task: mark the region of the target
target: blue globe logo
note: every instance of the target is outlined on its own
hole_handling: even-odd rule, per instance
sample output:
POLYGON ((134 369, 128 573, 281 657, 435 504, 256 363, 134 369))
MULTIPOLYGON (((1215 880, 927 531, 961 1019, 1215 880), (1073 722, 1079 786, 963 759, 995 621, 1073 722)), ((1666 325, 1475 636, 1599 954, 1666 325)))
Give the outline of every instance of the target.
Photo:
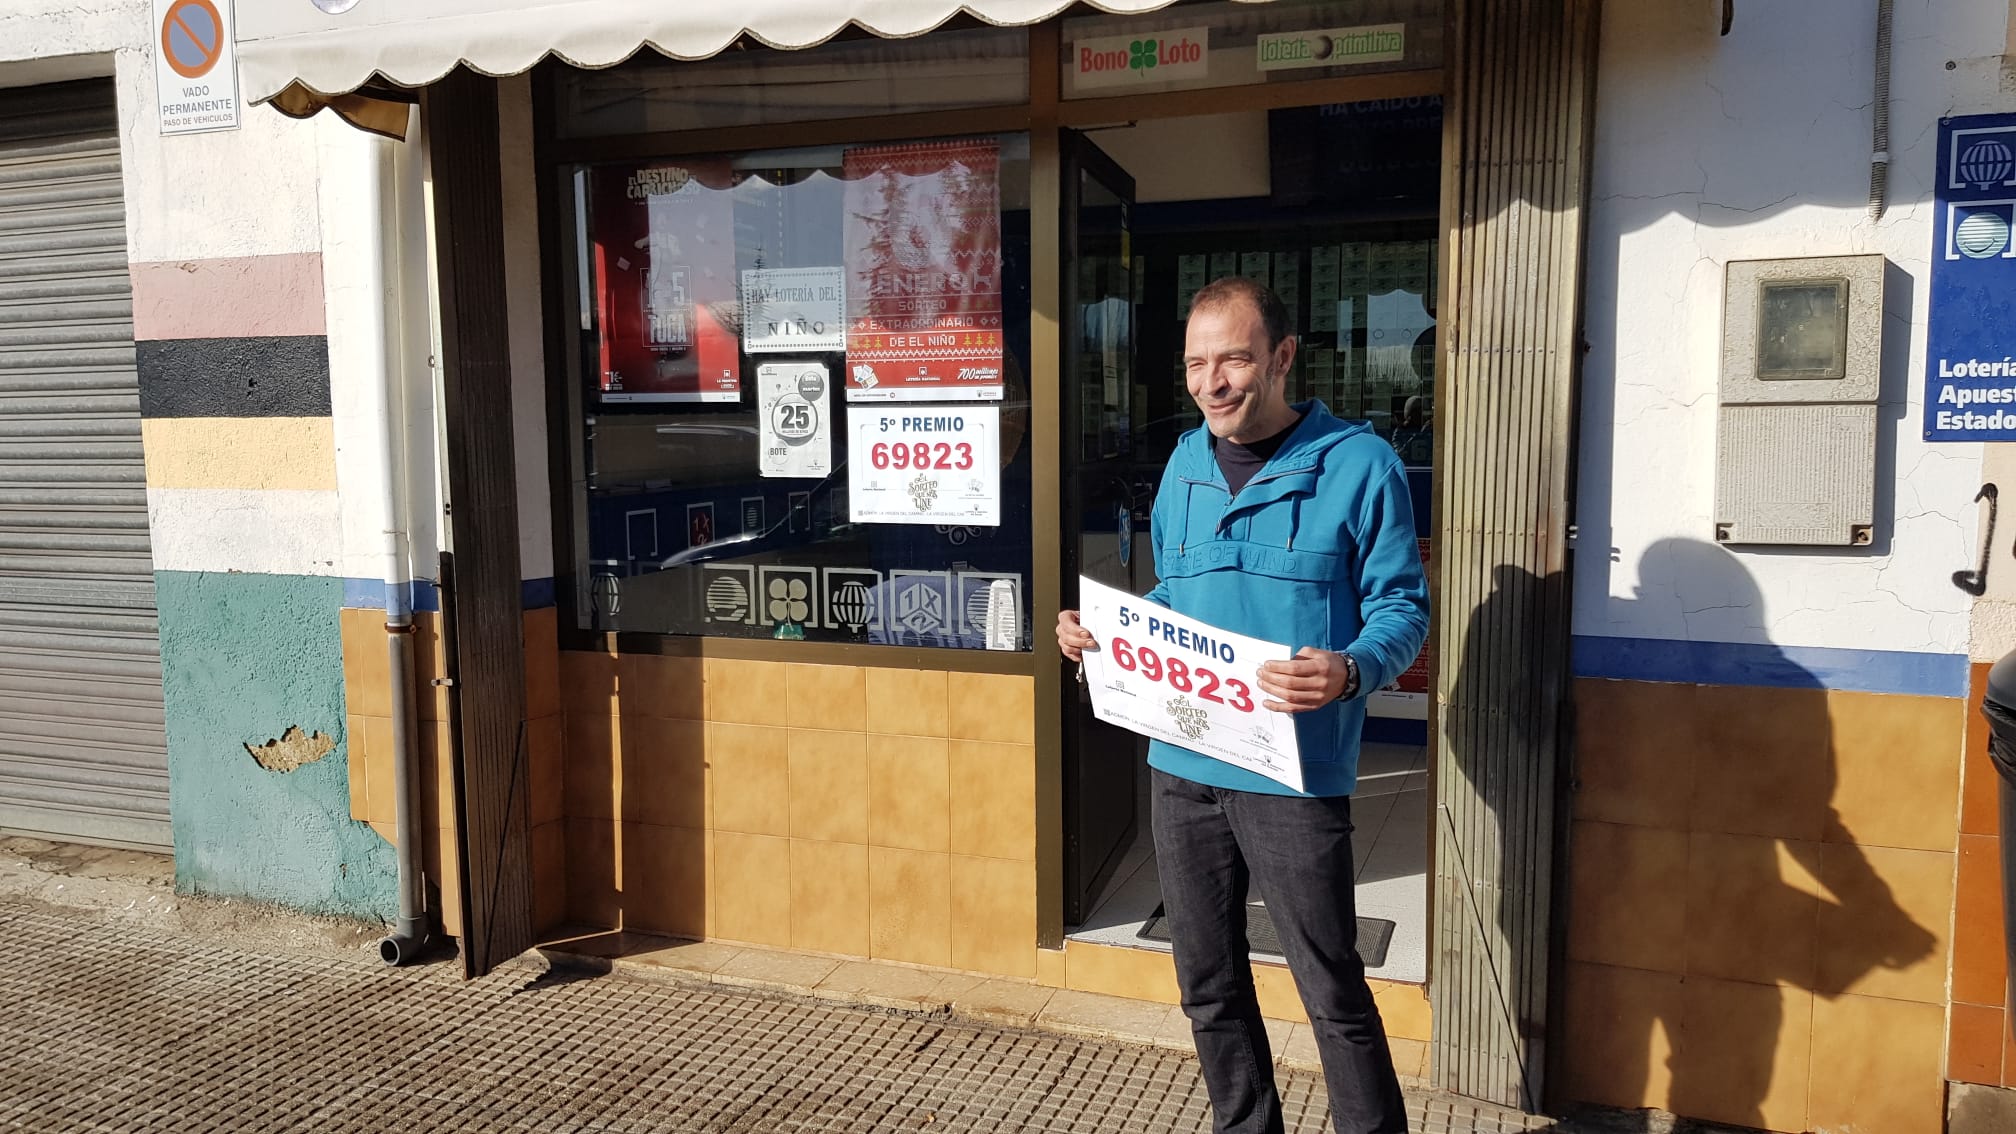
POLYGON ((1982 187, 2006 181, 2016 172, 2016 154, 2006 142, 1996 138, 1987 138, 1975 142, 1964 151, 1959 161, 1959 174, 1964 181, 1982 187))
POLYGON ((1977 209, 1964 216, 1955 229, 1954 244, 1966 256, 1976 259, 1987 259, 2001 254, 2008 247, 2011 231, 2009 220, 1997 209, 1977 209))

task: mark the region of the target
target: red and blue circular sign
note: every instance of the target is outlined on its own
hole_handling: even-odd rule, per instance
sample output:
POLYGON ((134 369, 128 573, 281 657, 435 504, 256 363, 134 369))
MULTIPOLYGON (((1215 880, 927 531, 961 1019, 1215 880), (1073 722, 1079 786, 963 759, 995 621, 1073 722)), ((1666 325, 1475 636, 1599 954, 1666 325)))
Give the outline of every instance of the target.
POLYGON ((180 0, 170 6, 163 19, 161 30, 162 58, 175 73, 186 79, 197 79, 209 73, 225 52, 227 31, 225 22, 212 0, 180 0))

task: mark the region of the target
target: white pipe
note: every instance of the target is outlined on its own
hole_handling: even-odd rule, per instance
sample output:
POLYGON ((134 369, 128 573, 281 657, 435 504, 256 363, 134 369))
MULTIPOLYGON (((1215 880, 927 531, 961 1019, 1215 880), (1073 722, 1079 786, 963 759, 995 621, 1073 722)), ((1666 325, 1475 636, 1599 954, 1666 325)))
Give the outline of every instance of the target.
POLYGON ((414 649, 406 455, 406 353, 402 326, 399 187, 391 141, 375 137, 365 139, 356 177, 366 206, 358 237, 363 261, 373 277, 357 328, 361 356, 373 360, 376 369, 365 406, 377 424, 383 463, 378 504, 382 527, 379 552, 385 592, 385 624, 391 700, 391 760, 394 770, 399 913, 394 932, 380 943, 381 959, 398 966, 418 955, 429 937, 422 854, 423 828, 420 766, 415 741, 414 649))

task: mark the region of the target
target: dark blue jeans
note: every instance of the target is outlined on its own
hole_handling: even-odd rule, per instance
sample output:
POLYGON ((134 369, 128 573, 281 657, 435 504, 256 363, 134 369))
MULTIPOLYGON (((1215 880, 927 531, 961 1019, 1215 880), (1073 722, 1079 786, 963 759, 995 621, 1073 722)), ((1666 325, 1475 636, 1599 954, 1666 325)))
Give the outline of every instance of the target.
POLYGON ((1245 935, 1248 888, 1255 885, 1274 921, 1319 1047, 1336 1134, 1405 1134, 1407 1119, 1385 1032, 1357 950, 1350 799, 1275 796, 1212 788, 1153 770, 1153 827, 1157 865, 1181 994, 1220 1134, 1281 1134, 1283 1123, 1269 1046, 1254 988, 1245 935))

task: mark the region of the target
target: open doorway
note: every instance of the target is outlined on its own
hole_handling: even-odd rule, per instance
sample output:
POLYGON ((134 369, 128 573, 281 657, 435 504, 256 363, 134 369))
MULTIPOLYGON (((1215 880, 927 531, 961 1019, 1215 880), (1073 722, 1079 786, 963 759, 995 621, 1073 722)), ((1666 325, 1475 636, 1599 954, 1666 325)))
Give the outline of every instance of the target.
MULTIPOLYGON (((1179 436, 1202 420, 1184 387, 1183 334, 1191 296, 1210 280, 1237 273, 1267 282, 1289 307, 1300 342, 1290 400, 1320 399, 1341 418, 1366 421, 1406 463, 1424 556, 1431 555, 1437 245, 1441 134, 1440 99, 1428 98, 1133 122, 1066 138, 1064 443, 1067 585, 1081 572, 1138 594, 1156 584, 1147 522, 1157 482, 1179 436)), ((1430 793, 1427 666, 1425 659, 1391 688, 1374 693, 1364 736, 1352 816, 1361 950, 1373 978, 1426 981, 1430 793)), ((1083 688, 1066 687, 1066 927, 1071 939, 1141 948, 1168 948, 1149 824, 1145 740, 1094 720, 1083 688)), ((1254 894, 1247 933, 1256 959, 1281 959, 1261 897, 1254 894)))

